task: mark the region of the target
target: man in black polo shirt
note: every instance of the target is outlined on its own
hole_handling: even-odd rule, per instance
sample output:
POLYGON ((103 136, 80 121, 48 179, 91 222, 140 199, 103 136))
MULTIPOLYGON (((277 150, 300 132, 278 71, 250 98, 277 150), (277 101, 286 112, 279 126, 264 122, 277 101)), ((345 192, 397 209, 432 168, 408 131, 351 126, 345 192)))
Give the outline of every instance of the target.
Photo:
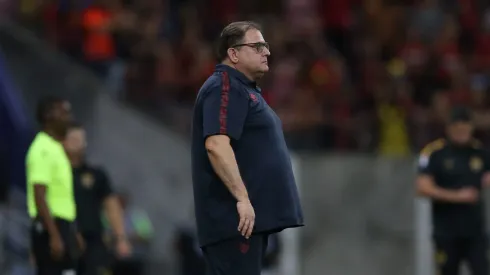
POLYGON ((470 112, 462 108, 455 108, 452 113, 450 122, 447 128, 447 138, 438 140, 429 144, 422 150, 419 161, 419 175, 416 182, 418 194, 430 198, 432 202, 433 236, 436 248, 436 263, 440 275, 458 275, 462 261, 467 261, 473 275, 489 275, 484 203, 481 192, 483 187, 490 185, 490 159, 487 151, 482 149, 479 143, 472 138, 473 129, 470 112))
POLYGON ((265 42, 259 26, 252 22, 235 22, 225 27, 221 34, 219 42, 218 57, 221 62, 199 91, 194 110, 192 140, 192 161, 194 196, 199 241, 207 263, 207 275, 259 275, 265 250, 267 246, 268 234, 278 232, 286 228, 303 226, 303 218, 289 154, 283 135, 281 121, 265 101, 256 83, 268 70, 269 45, 265 42))
POLYGON ((104 233, 101 214, 105 210, 112 229, 116 237, 116 252, 121 256, 126 257, 130 252, 130 247, 124 231, 122 210, 116 195, 113 193, 109 178, 106 173, 102 169, 89 165, 85 160, 85 153, 86 141, 84 129, 79 125, 74 124, 69 128, 64 145, 73 168, 74 180, 75 198, 77 205, 77 223, 86 245, 86 249, 79 266, 78 270, 78 274, 85 275, 100 275, 107 274, 110 268, 109 256, 106 245, 103 238, 104 233))

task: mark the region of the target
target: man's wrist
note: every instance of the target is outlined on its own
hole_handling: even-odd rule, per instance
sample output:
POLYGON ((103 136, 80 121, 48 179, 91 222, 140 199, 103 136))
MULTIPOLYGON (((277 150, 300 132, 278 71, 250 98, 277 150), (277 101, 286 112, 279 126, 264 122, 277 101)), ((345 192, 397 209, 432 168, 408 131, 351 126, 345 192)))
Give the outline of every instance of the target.
POLYGON ((458 195, 457 191, 452 190, 438 189, 437 196, 440 199, 451 202, 458 202, 458 195))
POLYGON ((243 203, 250 202, 249 197, 247 196, 242 196, 237 198, 237 202, 241 202, 243 203))

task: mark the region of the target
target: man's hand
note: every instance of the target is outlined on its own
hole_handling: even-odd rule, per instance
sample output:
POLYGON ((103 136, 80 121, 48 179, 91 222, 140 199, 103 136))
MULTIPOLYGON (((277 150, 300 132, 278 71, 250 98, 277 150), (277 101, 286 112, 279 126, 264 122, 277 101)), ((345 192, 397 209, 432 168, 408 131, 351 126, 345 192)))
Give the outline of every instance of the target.
POLYGON ((54 236, 50 237, 50 244, 51 254, 54 260, 61 260, 64 254, 64 245, 62 240, 60 236, 54 236))
POLYGON ((476 203, 479 199, 479 193, 477 189, 473 187, 465 187, 457 191, 456 196, 456 198, 457 202, 462 203, 476 203))
POLYGON ((247 201, 241 201, 237 202, 237 208, 240 220, 239 222, 238 231, 240 231, 242 235, 243 236, 248 239, 252 234, 253 228, 254 228, 255 218, 255 214, 254 209, 250 201, 246 200, 247 201))
POLYGON ((116 244, 116 250, 118 257, 123 258, 124 258, 128 257, 131 253, 131 248, 130 244, 126 238, 121 238, 123 239, 119 239, 116 244))

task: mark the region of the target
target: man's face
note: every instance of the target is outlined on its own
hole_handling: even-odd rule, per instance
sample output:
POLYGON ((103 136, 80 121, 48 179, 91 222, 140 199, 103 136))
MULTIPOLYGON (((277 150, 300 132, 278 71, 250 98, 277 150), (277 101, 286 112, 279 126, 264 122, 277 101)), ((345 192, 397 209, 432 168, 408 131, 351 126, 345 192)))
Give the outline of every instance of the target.
POLYGON ((84 130, 80 128, 73 128, 68 131, 64 143, 66 151, 71 154, 83 154, 85 150, 86 146, 86 134, 84 130))
POLYGON ((66 101, 62 101, 64 102, 57 103, 54 107, 52 111, 52 116, 53 124, 57 131, 61 134, 65 135, 67 131, 69 126, 72 122, 72 118, 71 107, 70 103, 66 101))
POLYGON ((460 122, 454 122, 449 125, 448 130, 448 135, 452 142, 459 144, 465 144, 469 142, 471 140, 473 132, 473 127, 471 123, 462 121, 458 121, 460 122))
POLYGON ((240 47, 236 50, 237 61, 236 66, 242 70, 246 71, 249 74, 257 78, 262 77, 265 73, 269 71, 268 62, 267 58, 271 54, 266 44, 261 32, 258 30, 252 29, 247 31, 242 42, 240 43, 245 45, 240 47))

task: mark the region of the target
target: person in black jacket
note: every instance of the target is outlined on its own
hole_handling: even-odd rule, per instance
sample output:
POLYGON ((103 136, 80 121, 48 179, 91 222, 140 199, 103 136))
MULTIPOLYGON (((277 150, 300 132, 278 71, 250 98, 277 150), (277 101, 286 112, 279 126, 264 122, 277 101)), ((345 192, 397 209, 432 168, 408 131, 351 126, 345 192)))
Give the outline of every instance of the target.
POLYGON ((490 162, 489 153, 472 137, 473 126, 470 112, 463 108, 455 108, 452 112, 450 122, 447 127, 447 136, 431 143, 422 150, 419 160, 419 173, 416 183, 418 194, 430 198, 432 202, 432 212, 433 236, 436 248, 436 264, 440 275, 459 275, 460 265, 465 260, 469 265, 472 275, 489 275, 485 211, 482 189, 490 184, 490 162))
POLYGON ((86 161, 85 154, 86 140, 85 135, 85 131, 81 125, 75 123, 69 128, 65 142, 65 148, 73 168, 73 177, 75 193, 75 198, 77 205, 77 224, 80 231, 85 242, 86 248, 78 268, 78 273, 82 275, 101 275, 110 270, 110 259, 107 245, 104 241, 104 228, 102 222, 102 213, 105 212, 115 236, 117 257, 125 257, 129 255, 131 251, 130 244, 126 237, 123 221, 123 212, 117 196, 113 191, 112 185, 108 176, 102 168, 91 165, 86 161))

